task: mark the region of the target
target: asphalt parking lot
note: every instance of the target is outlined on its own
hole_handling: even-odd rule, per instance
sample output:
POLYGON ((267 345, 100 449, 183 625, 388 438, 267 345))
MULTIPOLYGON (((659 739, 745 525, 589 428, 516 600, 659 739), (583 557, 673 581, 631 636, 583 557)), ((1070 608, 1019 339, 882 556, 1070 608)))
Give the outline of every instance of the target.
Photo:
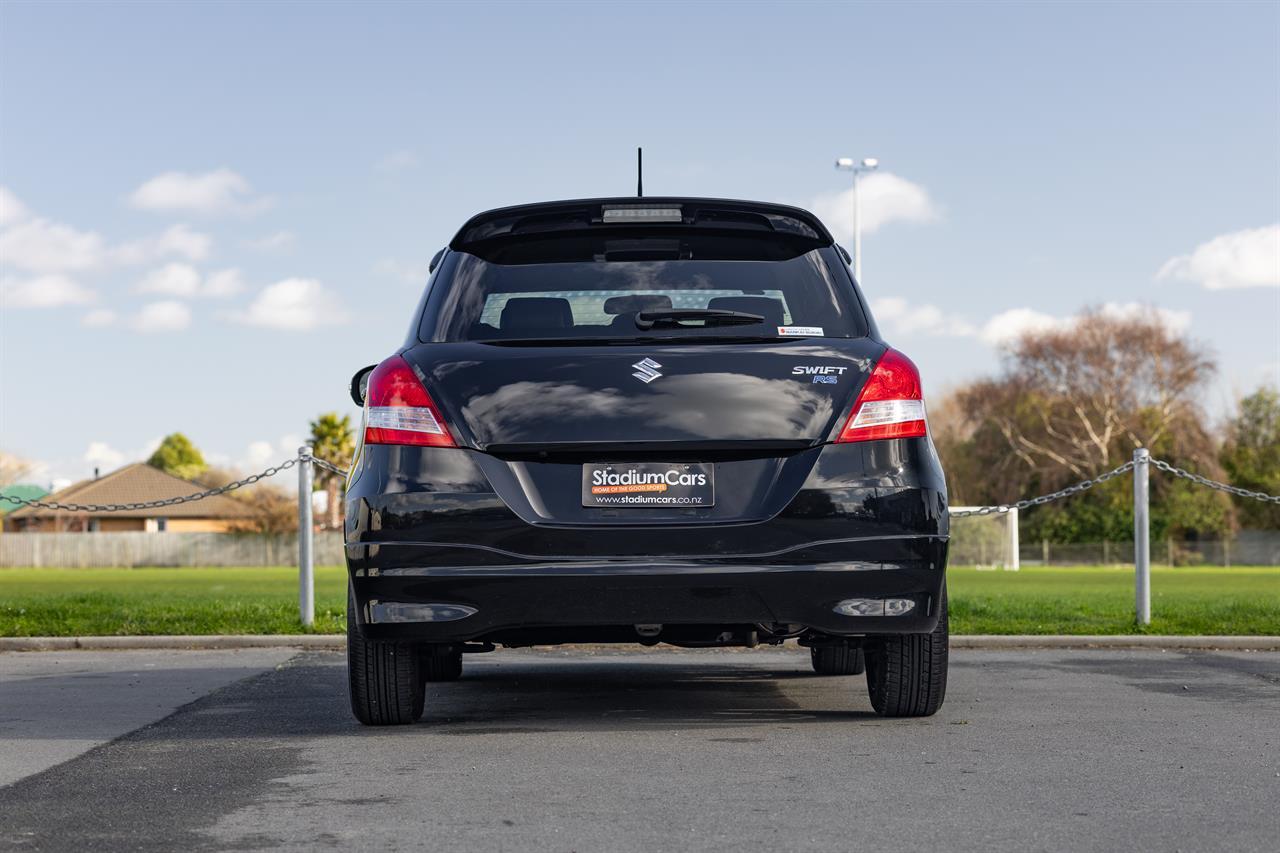
POLYGON ((934 719, 882 720, 871 713, 862 677, 814 677, 805 655, 787 651, 645 652, 519 651, 472 657, 461 682, 431 687, 423 723, 396 731, 363 729, 347 714, 344 660, 340 653, 255 650, 234 652, 61 652, 0 654, 0 763, 12 783, 0 789, 0 848, 25 850, 118 849, 425 849, 503 851, 555 850, 1275 850, 1280 817, 1280 653, 1043 650, 955 651, 947 704, 934 719))

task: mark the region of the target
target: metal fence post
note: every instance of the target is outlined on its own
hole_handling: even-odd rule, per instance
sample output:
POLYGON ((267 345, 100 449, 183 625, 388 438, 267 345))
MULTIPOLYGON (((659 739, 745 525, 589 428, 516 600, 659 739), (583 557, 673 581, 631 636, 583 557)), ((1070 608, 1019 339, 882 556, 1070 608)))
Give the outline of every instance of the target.
POLYGON ((1020 549, 1019 526, 1019 511, 1017 507, 1013 507, 1008 511, 1009 536, 1011 555, 1010 571, 1020 571, 1020 549))
POLYGON ((1151 620, 1150 605, 1149 497, 1149 451, 1145 448, 1137 448, 1133 454, 1134 528, 1135 592, 1136 614, 1138 625, 1149 625, 1151 620))
POLYGON ((312 627, 314 620, 313 522, 312 515, 313 471, 312 464, 312 449, 308 444, 299 448, 298 516, 299 520, 298 541, 299 585, 299 601, 301 622, 306 627, 312 627))

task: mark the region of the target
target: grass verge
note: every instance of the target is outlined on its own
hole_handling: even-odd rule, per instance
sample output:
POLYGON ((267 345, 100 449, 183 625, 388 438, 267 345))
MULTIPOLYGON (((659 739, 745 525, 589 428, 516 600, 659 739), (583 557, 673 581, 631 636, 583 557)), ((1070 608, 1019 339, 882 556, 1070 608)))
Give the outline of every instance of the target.
POLYGON ((1077 567, 1027 567, 1018 572, 979 571, 967 566, 948 569, 952 633, 962 634, 1081 634, 1280 635, 1280 567, 1152 567, 1151 625, 1139 631, 1134 616, 1134 569, 1130 566, 1081 566, 1077 567))
MULTIPOLYGON (((261 634, 306 634, 298 620, 297 569, 290 567, 255 567, 247 568, 156 568, 114 569, 0 568, 0 636, 33 636, 261 634)), ((346 571, 339 567, 316 567, 315 633, 340 633, 345 630, 346 571)))
MULTIPOLYGON (((1152 569, 1152 626, 1139 633, 1133 621, 1133 568, 1118 566, 1083 566, 1066 568, 1026 568, 1017 573, 958 567, 948 570, 953 634, 1175 634, 1268 635, 1280 633, 1280 567, 1197 567, 1152 569)), ((298 621, 296 568, 274 568, 0 569, 0 636, 60 636, 190 634, 304 634, 298 621)), ((317 567, 315 633, 342 633, 345 619, 345 571, 339 567, 317 567)))

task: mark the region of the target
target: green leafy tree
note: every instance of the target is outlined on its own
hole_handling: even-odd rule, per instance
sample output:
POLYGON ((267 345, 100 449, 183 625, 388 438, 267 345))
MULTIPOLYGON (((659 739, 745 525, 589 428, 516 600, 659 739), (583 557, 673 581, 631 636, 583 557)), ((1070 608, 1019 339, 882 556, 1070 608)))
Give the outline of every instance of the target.
MULTIPOLYGON (((355 444, 354 435, 349 416, 331 412, 322 414, 315 420, 310 422, 311 435, 310 442, 316 457, 344 469, 351 465, 355 444)), ((343 521, 341 494, 344 485, 341 477, 327 470, 317 469, 316 487, 325 489, 328 498, 327 527, 334 529, 341 529, 343 521)))
MULTIPOLYGON (((1280 494, 1280 394, 1275 387, 1263 387, 1241 401, 1238 416, 1229 424, 1221 458, 1231 484, 1272 495, 1280 494)), ((1247 498, 1233 497, 1241 526, 1256 529, 1280 529, 1280 505, 1247 498)))
POLYGON ((200 476, 208 467, 201 453, 183 433, 174 433, 165 437, 147 462, 151 466, 186 480, 193 480, 200 476))

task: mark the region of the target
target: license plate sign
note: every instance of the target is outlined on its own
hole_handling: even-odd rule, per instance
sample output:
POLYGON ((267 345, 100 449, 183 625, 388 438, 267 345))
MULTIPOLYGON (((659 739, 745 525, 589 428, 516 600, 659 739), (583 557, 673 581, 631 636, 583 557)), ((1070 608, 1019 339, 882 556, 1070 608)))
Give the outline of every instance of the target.
POLYGON ((714 465, 707 463, 646 463, 632 463, 588 464, 583 466, 582 489, 582 505, 589 507, 628 508, 661 507, 709 507, 714 505, 714 465))

